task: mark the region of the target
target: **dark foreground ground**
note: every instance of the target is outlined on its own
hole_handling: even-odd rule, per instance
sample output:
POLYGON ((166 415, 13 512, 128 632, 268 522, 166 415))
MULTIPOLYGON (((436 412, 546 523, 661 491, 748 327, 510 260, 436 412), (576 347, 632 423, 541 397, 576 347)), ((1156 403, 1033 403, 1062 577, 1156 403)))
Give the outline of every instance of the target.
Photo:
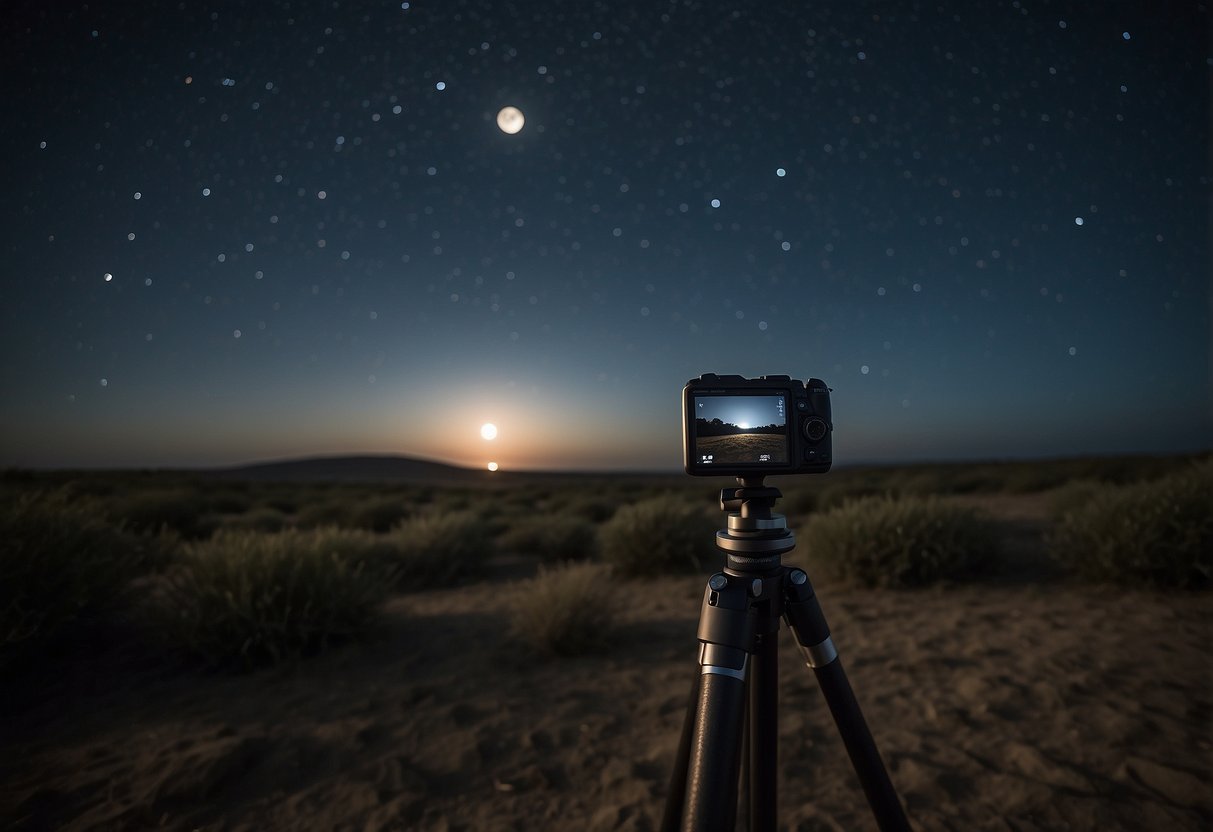
MULTIPOLYGON (((659 821, 696 654, 694 634, 704 575, 603 583, 599 602, 618 611, 619 624, 602 652, 577 658, 547 659, 510 637, 505 622, 510 601, 536 565, 525 557, 499 557, 466 586, 394 596, 379 636, 294 664, 243 675, 203 672, 148 644, 131 625, 114 624, 83 637, 71 654, 4 683, 0 717, 0 829, 429 830, 654 829, 659 821)), ((1213 823, 1213 612, 1208 594, 1143 592, 1079 585, 1057 576, 1038 558, 1044 506, 1035 495, 971 497, 1000 518, 1014 567, 987 581, 959 587, 892 591, 858 590, 817 580, 819 593, 856 692, 916 830, 1205 830, 1213 823)), ((875 829, 819 691, 785 633, 781 653, 779 790, 781 828, 803 830, 875 829)))

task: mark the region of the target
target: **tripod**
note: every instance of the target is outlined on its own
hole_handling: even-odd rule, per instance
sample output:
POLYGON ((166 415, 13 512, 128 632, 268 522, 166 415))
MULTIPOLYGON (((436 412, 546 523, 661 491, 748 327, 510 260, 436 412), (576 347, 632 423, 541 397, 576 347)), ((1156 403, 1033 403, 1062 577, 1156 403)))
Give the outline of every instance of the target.
POLYGON ((782 492, 763 485, 763 477, 737 477, 740 487, 721 490, 720 509, 729 512, 727 528, 716 533, 716 545, 726 553, 727 567, 709 578, 702 605, 698 631, 699 659, 671 780, 661 828, 663 832, 735 829, 737 817, 738 777, 744 749, 748 829, 753 832, 776 829, 778 634, 779 618, 785 618, 809 667, 813 669, 880 830, 909 831, 909 825, 843 669, 807 574, 801 569, 782 565, 781 555, 793 549, 796 541, 783 516, 771 512, 782 492))

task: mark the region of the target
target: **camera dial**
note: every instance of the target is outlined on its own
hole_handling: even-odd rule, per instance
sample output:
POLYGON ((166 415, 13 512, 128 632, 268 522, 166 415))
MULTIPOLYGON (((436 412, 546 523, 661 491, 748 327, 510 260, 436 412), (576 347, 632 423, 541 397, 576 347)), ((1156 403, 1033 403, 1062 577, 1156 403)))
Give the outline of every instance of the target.
POLYGON ((821 441, 825 436, 828 431, 828 426, 823 419, 816 417, 811 417, 804 420, 802 426, 802 432, 807 440, 814 443, 821 441))

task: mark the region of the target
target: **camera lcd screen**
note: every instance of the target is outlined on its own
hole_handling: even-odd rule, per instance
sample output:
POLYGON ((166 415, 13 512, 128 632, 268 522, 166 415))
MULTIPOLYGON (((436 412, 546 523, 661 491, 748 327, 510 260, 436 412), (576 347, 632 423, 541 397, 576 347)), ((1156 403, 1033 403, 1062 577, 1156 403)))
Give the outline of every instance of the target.
POLYGON ((697 394, 693 396, 694 412, 694 432, 692 462, 695 466, 784 465, 789 464, 789 440, 785 396, 781 394, 761 395, 707 395, 697 394))

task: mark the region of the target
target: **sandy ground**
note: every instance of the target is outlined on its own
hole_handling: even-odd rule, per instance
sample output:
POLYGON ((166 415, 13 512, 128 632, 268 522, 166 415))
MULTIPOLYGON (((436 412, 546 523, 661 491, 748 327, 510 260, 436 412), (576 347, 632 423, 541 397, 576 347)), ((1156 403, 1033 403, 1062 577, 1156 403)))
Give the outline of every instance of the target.
MULTIPOLYGON (((651 829, 658 826, 696 654, 694 634, 704 576, 604 583, 601 601, 619 613, 611 644, 596 656, 545 659, 510 638, 505 623, 509 600, 528 564, 500 563, 477 584, 393 598, 383 632, 372 642, 346 646, 289 667, 234 677, 184 668, 117 631, 97 633, 97 642, 55 671, 5 684, 0 721, 0 827, 16 829, 424 829, 428 830, 651 829)), ((1213 823, 1213 605, 1208 594, 1159 594, 1069 585, 1026 566, 982 585, 915 591, 864 591, 815 582, 842 658, 914 828, 923 830, 1208 829, 1213 823)), ((780 658, 780 826, 800 830, 855 830, 876 828, 821 697, 785 631, 780 658)))

